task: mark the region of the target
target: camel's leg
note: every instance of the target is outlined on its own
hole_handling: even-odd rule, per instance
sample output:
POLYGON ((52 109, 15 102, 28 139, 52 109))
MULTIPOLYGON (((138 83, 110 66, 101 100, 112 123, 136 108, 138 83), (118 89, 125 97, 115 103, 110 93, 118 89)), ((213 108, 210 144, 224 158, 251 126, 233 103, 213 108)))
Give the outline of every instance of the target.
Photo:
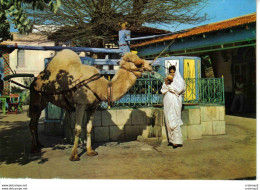
POLYGON ((41 97, 42 96, 31 91, 31 98, 32 102, 30 102, 29 114, 31 118, 29 125, 32 137, 32 144, 31 151, 32 153, 37 152, 39 152, 42 147, 43 147, 39 140, 38 131, 38 122, 41 115, 42 110, 46 107, 48 102, 42 101, 41 97), (33 103, 37 103, 37 99, 39 104, 35 104, 33 103), (32 101, 35 100, 35 102, 32 101))
POLYGON ((39 118, 37 116, 38 114, 34 112, 32 112, 30 117, 31 117, 29 125, 31 133, 32 138, 31 151, 33 153, 38 152, 40 151, 40 147, 38 147, 37 142, 37 134, 36 136, 37 132, 36 131, 38 130, 36 130, 38 127, 38 122, 39 118))
POLYGON ((87 156, 93 156, 98 155, 98 153, 92 149, 91 142, 91 133, 93 125, 94 114, 96 110, 97 106, 96 108, 90 110, 89 109, 87 114, 88 116, 88 121, 86 126, 86 130, 87 144, 86 143, 87 156))
POLYGON ((76 116, 75 133, 75 137, 74 144, 71 155, 70 160, 73 161, 77 161, 81 159, 79 158, 77 149, 78 145, 79 137, 82 130, 82 125, 83 117, 86 106, 87 105, 79 104, 76 107, 76 116))
POLYGON ((38 134, 38 126, 39 116, 37 116, 41 114, 36 113, 32 113, 31 115, 31 119, 29 125, 31 133, 32 138, 32 142, 31 151, 32 153, 37 152, 39 152, 42 147, 42 146, 39 141, 38 134))

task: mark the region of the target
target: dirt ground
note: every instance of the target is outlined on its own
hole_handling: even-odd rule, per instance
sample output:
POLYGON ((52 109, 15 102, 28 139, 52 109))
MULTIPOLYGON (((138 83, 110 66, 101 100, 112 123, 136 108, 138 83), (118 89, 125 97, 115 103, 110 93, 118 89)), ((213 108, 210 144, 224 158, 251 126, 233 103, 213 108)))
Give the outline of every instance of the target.
POLYGON ((251 125, 243 126, 226 124, 226 135, 214 136, 205 136, 200 140, 190 140, 184 141, 184 147, 175 149, 154 139, 142 142, 138 141, 118 142, 94 143, 94 148, 100 155, 93 157, 86 157, 85 148, 81 146, 78 148, 81 160, 77 162, 73 162, 69 161, 72 145, 65 144, 62 137, 44 136, 42 130, 43 124, 41 119, 40 128, 40 138, 44 146, 41 153, 35 154, 30 154, 30 147, 31 139, 28 125, 29 119, 25 112, 12 115, 4 115, 0 112, 0 178, 22 178, 45 179, 55 178, 64 179, 162 179, 227 180, 239 179, 254 180, 256 177, 256 125, 251 125))

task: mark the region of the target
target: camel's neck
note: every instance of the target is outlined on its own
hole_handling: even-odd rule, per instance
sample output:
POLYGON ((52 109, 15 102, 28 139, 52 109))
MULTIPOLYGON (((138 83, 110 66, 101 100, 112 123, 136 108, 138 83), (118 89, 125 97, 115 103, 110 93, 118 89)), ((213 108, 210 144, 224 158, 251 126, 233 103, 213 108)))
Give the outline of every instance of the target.
POLYGON ((131 72, 127 71, 124 69, 119 69, 115 76, 113 78, 111 82, 112 84, 112 101, 116 101, 118 100, 127 93, 127 92, 135 83, 137 79, 137 77, 131 72))
MULTIPOLYGON (((110 82, 104 78, 99 79, 95 86, 91 86, 91 88, 99 97, 102 101, 116 101, 118 100, 127 93, 127 92, 135 83, 137 78, 133 73, 126 70, 120 68, 113 78, 111 82, 112 86, 112 100, 111 98, 108 94, 108 86, 110 82)), ((91 84, 90 82, 90 84, 89 87, 91 84)))

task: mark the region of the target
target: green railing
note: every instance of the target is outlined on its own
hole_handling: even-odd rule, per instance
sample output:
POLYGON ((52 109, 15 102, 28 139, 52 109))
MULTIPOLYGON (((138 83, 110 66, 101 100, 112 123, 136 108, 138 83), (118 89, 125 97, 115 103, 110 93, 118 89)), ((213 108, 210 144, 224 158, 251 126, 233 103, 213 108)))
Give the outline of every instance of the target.
POLYGON ((147 75, 144 75, 136 81, 135 85, 129 90, 127 94, 123 96, 119 101, 114 102, 113 107, 137 107, 150 106, 160 104, 162 104, 163 96, 160 92, 162 85, 163 84, 161 80, 151 77, 148 73, 147 75))
MULTIPOLYGON (((128 92, 128 93, 119 100, 115 102, 112 107, 137 107, 152 106, 163 105, 163 96, 160 91, 163 83, 163 79, 156 79, 149 75, 145 75, 137 80, 135 84, 128 92)), ((221 105, 225 104, 224 91, 224 78, 201 78, 197 79, 193 78, 185 78, 186 86, 186 91, 183 99, 183 103, 188 104, 221 104, 221 105)), ((101 107, 106 108, 106 103, 103 103, 101 107)))
POLYGON ((185 79, 186 85, 186 91, 184 97, 184 103, 188 103, 209 104, 219 104, 224 105, 225 103, 224 90, 224 79, 222 78, 201 78, 197 79, 193 78, 187 78, 185 79))

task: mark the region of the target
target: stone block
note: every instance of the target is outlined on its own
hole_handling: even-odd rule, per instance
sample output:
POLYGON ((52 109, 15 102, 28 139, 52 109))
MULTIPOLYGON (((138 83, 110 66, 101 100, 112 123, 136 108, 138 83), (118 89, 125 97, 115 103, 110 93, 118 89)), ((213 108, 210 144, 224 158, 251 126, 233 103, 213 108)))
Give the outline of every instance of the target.
POLYGON ((162 127, 162 133, 161 138, 162 136, 162 142, 168 142, 168 138, 167 134, 166 127, 164 124, 162 127))
POLYGON ((244 128, 245 129, 252 129, 252 127, 256 127, 257 125, 256 118, 250 118, 240 117, 228 115, 225 116, 225 121, 227 125, 236 125, 244 128))
POLYGON ((187 125, 182 125, 181 128, 182 134, 182 138, 183 140, 187 140, 188 138, 188 129, 187 125))
POLYGON ((162 135, 162 128, 165 126, 158 125, 154 125, 153 129, 152 136, 157 137, 161 137, 162 135))
POLYGON ((118 125, 116 124, 117 122, 117 110, 102 110, 101 117, 102 115, 102 127, 113 125, 118 125))
POLYGON ((154 124, 156 125, 163 126, 164 124, 164 113, 163 109, 154 109, 153 115, 154 119, 154 124))
POLYGON ((188 128, 187 133, 187 138, 190 139, 201 139, 202 137, 202 132, 201 125, 188 125, 187 128, 188 128))
POLYGON ((200 109, 184 109, 181 114, 182 122, 183 120, 183 125, 191 125, 200 124, 201 120, 201 113, 200 109))
POLYGON ((201 122, 208 121, 218 120, 217 107, 218 106, 210 106, 206 107, 200 107, 201 111, 201 122))
POLYGON ((94 115, 93 124, 93 126, 97 127, 101 127, 102 125, 102 115, 101 111, 96 111, 94 115))
POLYGON ((147 124, 147 119, 148 119, 146 114, 147 113, 139 109, 133 109, 131 116, 132 125, 140 125, 147 124))
POLYGON ((64 132, 63 124, 59 121, 55 121, 47 120, 49 121, 45 121, 44 124, 44 134, 50 136, 63 136, 64 132))
POLYGON ((64 137, 68 143, 72 143, 73 141, 73 137, 72 137, 74 133, 73 134, 72 121, 71 122, 72 118, 71 115, 66 112, 64 119, 63 125, 64 131, 64 137))
MULTIPOLYGON (((71 112, 70 114, 67 112, 66 112, 63 124, 64 132, 64 137, 68 143, 72 143, 74 142, 75 134, 75 129, 76 119, 75 112, 71 112)), ((85 112, 83 117, 82 126, 82 130, 79 139, 79 143, 84 143, 82 142, 86 141, 86 126, 87 116, 87 112, 85 112)), ((93 132, 95 127, 100 127, 100 125, 96 126, 93 124, 92 129, 91 135, 91 139, 94 140, 94 132, 93 132)), ((99 111, 97 112, 96 113, 100 116, 100 120, 101 118, 101 112, 99 111)), ((99 121, 101 124, 101 120, 99 121)), ((92 122, 94 123, 94 121, 92 122)), ((94 119, 95 121, 95 118, 94 119)))
POLYGON ((47 135, 51 135, 51 131, 50 130, 54 128, 54 122, 48 122, 44 121, 44 134, 47 135))
POLYGON ((151 137, 151 130, 152 126, 144 126, 142 127, 141 125, 140 127, 142 131, 141 130, 142 136, 142 137, 147 138, 151 137))
POLYGON ((46 118, 46 111, 42 111, 40 117, 41 118, 46 118))
POLYGON ((63 124, 64 122, 64 129, 65 127, 68 128, 74 129, 75 127, 76 120, 75 116, 75 112, 70 112, 72 113, 66 112, 65 115, 64 120, 63 124))
MULTIPOLYGON (((75 125, 76 123, 75 112, 70 113, 66 112, 63 124, 63 135, 66 140, 66 142, 70 143, 74 143, 75 133, 75 125)), ((83 143, 86 139, 86 127, 87 113, 85 112, 83 117, 82 126, 82 130, 79 139, 79 143, 83 143)), ((93 140, 93 135, 92 137, 93 140)), ((93 130, 92 133, 93 134, 93 130)))
POLYGON ((109 132, 110 136, 110 140, 113 141, 120 141, 125 140, 125 136, 124 125, 118 125, 116 126, 109 126, 110 134, 109 132))
POLYGON ((213 135, 221 135, 226 133, 225 130, 225 121, 213 121, 213 135))
POLYGON ((98 142, 104 142, 109 141, 109 127, 95 127, 94 130, 94 140, 98 142))
POLYGON ((131 124, 131 117, 132 109, 118 109, 116 110, 117 114, 117 117, 116 115, 117 120, 116 125, 122 125, 131 124))
POLYGON ((146 120, 147 118, 146 123, 147 125, 151 125, 152 123, 153 112, 154 112, 153 108, 140 108, 138 109, 146 114, 146 120))
POLYGON ((183 122, 183 125, 188 125, 189 123, 189 110, 188 109, 184 109, 181 113, 181 117, 183 122))
POLYGON ((213 134, 213 130, 212 121, 207 121, 205 122, 201 122, 202 131, 202 135, 212 135, 213 134))
POLYGON ((139 135, 142 135, 142 130, 140 129, 140 125, 125 125, 125 136, 126 140, 136 140, 139 135))
POLYGON ((218 120, 223 121, 225 120, 225 106, 218 106, 217 109, 217 116, 218 120))
POLYGON ((201 113, 200 109, 188 109, 189 113, 189 124, 191 125, 200 124, 201 122, 201 113))

